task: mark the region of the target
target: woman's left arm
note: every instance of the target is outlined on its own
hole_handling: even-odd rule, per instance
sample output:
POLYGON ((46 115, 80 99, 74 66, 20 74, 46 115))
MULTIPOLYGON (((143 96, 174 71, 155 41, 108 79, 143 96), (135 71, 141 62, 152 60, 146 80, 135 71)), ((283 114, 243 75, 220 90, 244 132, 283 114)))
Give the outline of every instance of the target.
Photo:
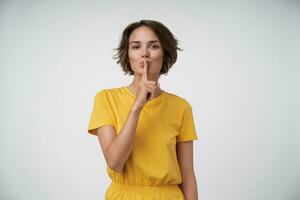
POLYGON ((182 180, 182 184, 179 185, 185 197, 185 200, 198 200, 198 195, 196 178, 195 176, 193 164, 193 141, 187 141, 185 142, 179 142, 176 144, 177 156, 179 164, 181 170, 182 180))

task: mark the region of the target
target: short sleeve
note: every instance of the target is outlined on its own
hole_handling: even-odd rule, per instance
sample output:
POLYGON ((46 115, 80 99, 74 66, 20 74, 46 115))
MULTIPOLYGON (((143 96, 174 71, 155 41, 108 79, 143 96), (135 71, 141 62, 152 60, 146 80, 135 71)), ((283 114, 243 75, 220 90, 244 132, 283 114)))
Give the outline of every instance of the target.
POLYGON ((90 134, 97 135, 96 133, 96 129, 104 125, 115 125, 114 120, 115 122, 114 118, 113 113, 111 109, 105 93, 105 90, 100 90, 94 97, 94 102, 92 110, 90 117, 88 128, 88 131, 90 134))
POLYGON ((176 142, 182 142, 192 140, 197 140, 198 138, 195 128, 192 109, 191 105, 186 101, 186 104, 184 112, 182 118, 182 123, 179 132, 178 136, 176 138, 176 142))

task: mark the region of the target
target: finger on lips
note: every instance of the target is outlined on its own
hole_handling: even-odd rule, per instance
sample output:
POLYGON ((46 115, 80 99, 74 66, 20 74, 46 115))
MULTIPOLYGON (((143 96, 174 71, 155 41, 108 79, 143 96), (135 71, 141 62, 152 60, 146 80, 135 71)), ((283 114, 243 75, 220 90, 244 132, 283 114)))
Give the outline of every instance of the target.
POLYGON ((143 59, 142 68, 143 68, 142 75, 142 80, 144 84, 143 85, 147 88, 149 92, 147 92, 147 99, 150 100, 148 99, 153 99, 156 89, 161 85, 158 82, 154 81, 148 81, 148 64, 146 60, 147 59, 143 59))
POLYGON ((146 82, 147 80, 148 82, 147 76, 147 72, 148 74, 147 69, 148 68, 146 60, 144 58, 143 63, 143 69, 142 80, 146 82))

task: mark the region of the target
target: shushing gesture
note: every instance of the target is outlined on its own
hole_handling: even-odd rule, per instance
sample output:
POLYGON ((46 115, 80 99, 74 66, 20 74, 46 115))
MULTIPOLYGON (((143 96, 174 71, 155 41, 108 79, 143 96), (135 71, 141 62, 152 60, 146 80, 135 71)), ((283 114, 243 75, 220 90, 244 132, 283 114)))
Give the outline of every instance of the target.
POLYGON ((146 104, 148 100, 151 100, 157 96, 160 91, 160 87, 159 89, 160 84, 155 81, 148 81, 148 64, 146 60, 144 58, 142 66, 143 68, 143 69, 141 81, 138 88, 135 100, 135 105, 140 108, 141 108, 146 104))

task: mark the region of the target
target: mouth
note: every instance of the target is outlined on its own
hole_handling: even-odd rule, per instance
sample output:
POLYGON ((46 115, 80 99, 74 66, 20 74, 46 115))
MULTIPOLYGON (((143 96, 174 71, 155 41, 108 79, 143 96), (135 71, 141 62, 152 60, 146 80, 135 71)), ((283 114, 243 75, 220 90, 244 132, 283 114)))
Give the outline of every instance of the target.
MULTIPOLYGON (((150 61, 146 61, 148 66, 152 63, 150 61)), ((144 66, 144 62, 143 61, 139 63, 141 64, 139 65, 144 66)))

